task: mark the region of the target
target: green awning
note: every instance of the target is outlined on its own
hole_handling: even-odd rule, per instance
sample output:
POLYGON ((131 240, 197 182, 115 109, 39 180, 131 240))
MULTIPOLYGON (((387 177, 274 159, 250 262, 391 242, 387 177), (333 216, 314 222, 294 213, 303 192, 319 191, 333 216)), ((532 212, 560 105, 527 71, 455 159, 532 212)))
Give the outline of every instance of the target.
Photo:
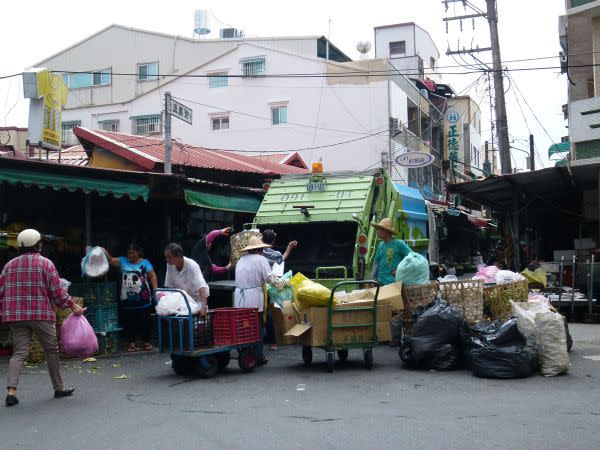
POLYGON ((80 190, 87 194, 94 192, 102 196, 110 194, 117 198, 128 196, 131 200, 135 200, 141 197, 144 201, 148 201, 149 191, 149 187, 145 185, 123 182, 80 177, 53 173, 46 173, 9 169, 0 169, 0 181, 6 182, 13 185, 17 184, 21 184, 27 187, 34 185, 40 188, 50 187, 57 191, 63 189, 73 192, 80 190))
POLYGON ((251 213, 256 213, 261 205, 261 200, 256 196, 239 193, 233 194, 218 194, 194 191, 190 190, 185 190, 185 199, 187 204, 205 208, 238 212, 251 213))
POLYGON ((548 151, 548 155, 549 157, 555 154, 570 152, 571 148, 571 142, 567 141, 568 142, 562 142, 557 144, 553 144, 549 147, 548 151))

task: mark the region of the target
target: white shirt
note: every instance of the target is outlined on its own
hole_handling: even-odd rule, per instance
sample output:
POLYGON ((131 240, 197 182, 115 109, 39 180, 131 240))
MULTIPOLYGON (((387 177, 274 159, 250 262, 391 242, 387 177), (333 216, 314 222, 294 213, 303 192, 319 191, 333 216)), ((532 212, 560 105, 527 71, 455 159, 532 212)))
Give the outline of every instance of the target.
POLYGON ((208 295, 209 291, 209 288, 203 276, 199 265, 192 259, 184 257, 184 262, 182 270, 178 271, 175 265, 168 264, 165 279, 165 287, 169 288, 180 289, 184 291, 192 297, 196 302, 200 303, 201 299, 198 291, 202 288, 206 288, 208 295))
POLYGON ((259 312, 263 312, 264 302, 263 285, 269 280, 271 273, 271 268, 267 259, 260 254, 247 254, 240 259, 236 264, 235 277, 235 282, 236 288, 234 296, 234 307, 245 307, 258 308, 259 312))

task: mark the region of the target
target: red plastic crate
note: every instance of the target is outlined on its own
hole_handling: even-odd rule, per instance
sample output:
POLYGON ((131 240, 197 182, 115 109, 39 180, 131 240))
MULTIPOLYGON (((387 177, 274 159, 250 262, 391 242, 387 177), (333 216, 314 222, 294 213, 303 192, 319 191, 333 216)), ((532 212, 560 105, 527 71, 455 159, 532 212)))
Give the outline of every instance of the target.
POLYGON ((218 308, 213 311, 213 332, 215 345, 237 345, 259 341, 260 337, 259 333, 258 308, 218 308))

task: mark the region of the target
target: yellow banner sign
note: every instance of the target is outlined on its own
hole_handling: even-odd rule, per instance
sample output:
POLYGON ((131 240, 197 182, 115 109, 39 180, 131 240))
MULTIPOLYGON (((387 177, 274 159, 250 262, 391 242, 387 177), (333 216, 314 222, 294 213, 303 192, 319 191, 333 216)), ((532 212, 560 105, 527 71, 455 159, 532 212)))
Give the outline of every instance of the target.
POLYGON ((47 71, 37 73, 38 95, 44 99, 42 129, 42 146, 47 148, 60 149, 62 141, 62 107, 66 103, 68 95, 68 88, 60 76, 47 71))

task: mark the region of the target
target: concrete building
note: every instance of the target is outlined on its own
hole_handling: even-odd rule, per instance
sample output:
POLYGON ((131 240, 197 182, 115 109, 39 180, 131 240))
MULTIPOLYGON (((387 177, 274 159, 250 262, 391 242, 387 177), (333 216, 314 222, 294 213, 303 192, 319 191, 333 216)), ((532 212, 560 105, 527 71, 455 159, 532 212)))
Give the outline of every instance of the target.
POLYGON ((600 157, 600 0, 566 0, 566 15, 559 17, 559 35, 563 56, 563 72, 567 72, 570 81, 568 89, 568 104, 567 108, 570 145, 564 142, 550 148, 549 153, 570 152, 571 160, 600 157))
POLYGON ((470 96, 457 96, 449 99, 445 115, 444 136, 444 158, 454 163, 454 172, 450 179, 463 177, 470 179, 469 172, 479 176, 483 168, 485 157, 481 133, 481 111, 479 106, 470 96))
POLYGON ((376 50, 397 35, 408 41, 407 57, 394 53, 370 60, 352 61, 322 36, 270 38, 198 40, 160 34, 114 25, 38 64, 54 70, 95 71, 86 78, 88 85, 80 86, 79 74, 65 74, 65 79, 70 85, 69 101, 63 115, 63 133, 67 146, 78 143, 71 131, 77 126, 93 129, 159 137, 163 134, 164 93, 170 91, 174 99, 192 108, 193 125, 173 119, 173 139, 203 148, 237 150, 244 153, 297 152, 306 163, 322 160, 327 170, 362 170, 385 166, 397 181, 423 188, 428 195, 441 195, 441 168, 443 156, 443 120, 446 98, 436 90, 435 83, 417 75, 408 77, 395 65, 417 68, 424 57, 436 59, 439 55, 428 34, 413 24, 375 28, 376 50), (434 164, 422 170, 408 170, 395 163, 400 154, 410 150, 434 154, 434 164), (286 73, 327 75, 304 77, 270 77, 286 73), (111 51, 116 42, 125 43, 122 55, 111 51), (156 61, 159 69, 147 65, 156 61), (110 72, 102 72, 102 67, 111 68, 110 72))
MULTIPOLYGON (((327 51, 330 60, 343 62, 351 59, 321 36, 240 38, 222 39, 197 39, 137 29, 114 24, 109 26, 63 50, 33 65, 33 67, 46 67, 53 71, 74 72, 80 73, 64 73, 63 78, 71 90, 66 109, 74 109, 96 106, 121 104, 153 90, 172 80, 174 76, 180 75, 204 64, 243 43, 256 43, 266 48, 278 49, 313 58, 325 58, 327 51)), ((74 126, 67 121, 63 124, 64 140, 68 145, 76 143, 71 131, 74 126)), ((261 71, 260 62, 237 62, 245 66, 247 71, 261 71)), ((115 123, 107 122, 100 126, 109 131, 119 131, 115 123)))
POLYGON ((413 22, 404 23, 375 27, 375 58, 388 58, 392 66, 407 76, 421 79, 425 78, 425 71, 430 78, 439 79, 439 75, 435 74, 440 54, 438 49, 428 32, 413 22))
POLYGON ((12 146, 16 150, 23 152, 27 152, 27 133, 28 129, 19 127, 9 126, 7 127, 0 127, 0 145, 5 147, 12 146))

